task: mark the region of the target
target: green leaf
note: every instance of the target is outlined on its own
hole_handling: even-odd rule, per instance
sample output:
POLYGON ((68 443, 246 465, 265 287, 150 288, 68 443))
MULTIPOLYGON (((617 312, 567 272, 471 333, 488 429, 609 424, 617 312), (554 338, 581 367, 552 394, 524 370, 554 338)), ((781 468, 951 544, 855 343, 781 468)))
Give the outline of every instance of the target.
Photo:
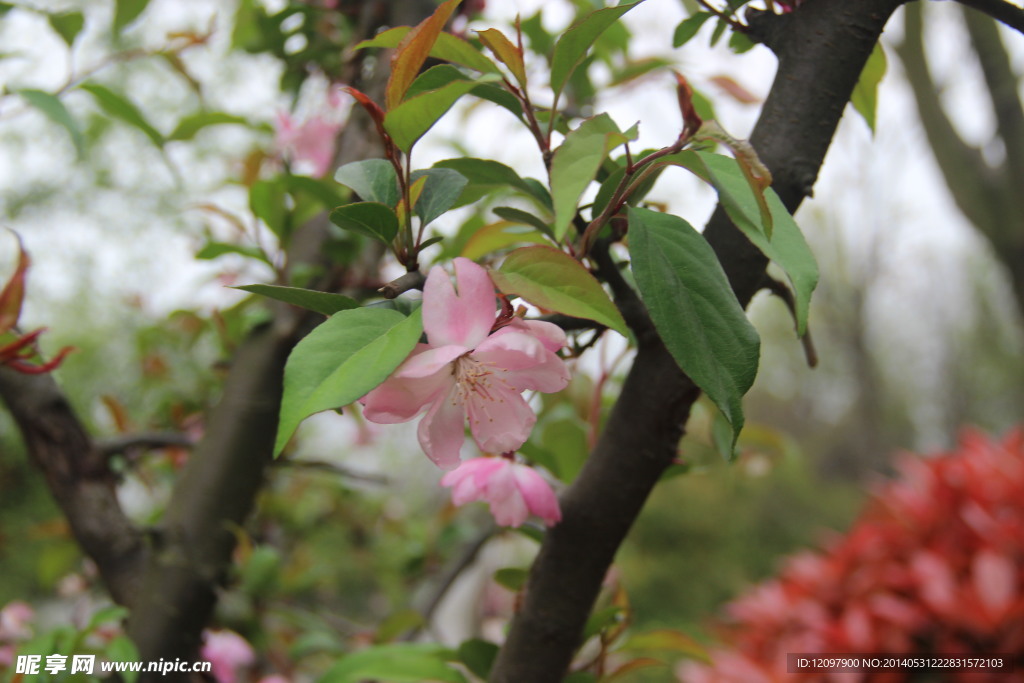
POLYGON ((665 345, 679 366, 708 396, 719 408, 732 426, 734 443, 743 425, 742 398, 755 379, 758 368, 760 340, 736 298, 714 252, 704 238, 685 221, 675 216, 639 208, 629 208, 630 251, 633 272, 642 297, 665 345))
POLYGON ((459 660, 475 675, 485 680, 487 679, 500 648, 496 644, 480 639, 470 639, 460 644, 458 650, 459 660))
POLYGON ((879 41, 875 46, 867 61, 851 96, 851 103, 857 112, 863 117, 873 134, 875 130, 878 90, 879 85, 887 70, 887 60, 884 49, 879 41))
POLYGON ((24 89, 17 92, 24 100, 67 131, 70 136, 75 148, 77 156, 80 160, 85 155, 85 142, 80 128, 63 103, 58 97, 49 93, 33 89, 24 89))
POLYGON ((46 15, 51 26, 60 36, 69 47, 71 47, 84 26, 84 17, 81 12, 68 12, 66 13, 46 15))
POLYGON ((378 386, 410 353, 420 338, 422 331, 421 308, 407 317, 393 310, 365 307, 337 312, 300 341, 293 349, 286 363, 280 419, 274 453, 280 453, 302 420, 315 413, 348 405, 378 386))
POLYGON ((548 246, 530 246, 515 250, 507 256, 499 269, 490 273, 495 284, 504 293, 519 296, 537 306, 563 314, 595 321, 628 336, 628 329, 619 311, 595 277, 580 263, 565 253, 548 246))
POLYGON ((262 250, 255 247, 219 242, 207 242, 196 254, 196 258, 202 260, 211 260, 226 254, 237 254, 247 258, 251 258, 272 265, 266 254, 262 250))
POLYGON ((424 226, 430 223, 453 206, 461 194, 467 183, 466 178, 460 173, 454 170, 446 168, 433 168, 411 172, 410 185, 421 177, 426 177, 426 182, 413 208, 424 226))
POLYGON ((352 189, 362 200, 381 203, 391 208, 396 206, 401 196, 394 168, 390 162, 382 159, 369 159, 346 164, 337 170, 334 177, 336 181, 352 189))
POLYGON ((405 97, 407 89, 417 76, 444 27, 460 0, 446 0, 427 18, 415 27, 401 40, 391 61, 391 71, 385 88, 385 109, 390 112, 399 106, 405 97))
POLYGON ((497 215, 505 220, 535 227, 541 232, 550 236, 551 234, 551 229, 547 222, 540 218, 526 211, 513 207, 497 207, 491 210, 497 215))
POLYGON ((713 47, 718 43, 728 26, 727 22, 720 18, 718 18, 710 40, 710 46, 713 47))
MULTIPOLYGON (((441 33, 430 50, 429 56, 434 58, 461 65, 483 73, 500 73, 500 69, 489 59, 469 43, 463 39, 449 33, 441 33)), ((356 49, 375 47, 386 48, 396 48, 412 28, 403 26, 383 31, 371 39, 363 41, 356 45, 356 49)))
POLYGON ((338 206, 348 201, 347 197, 330 180, 296 175, 285 175, 284 182, 288 191, 294 197, 306 195, 314 199, 328 209, 338 206))
POLYGON ((248 120, 243 117, 220 112, 201 112, 183 117, 167 138, 168 141, 180 141, 191 140, 200 130, 209 126, 231 124, 250 125, 248 120))
POLYGON ((446 662, 453 653, 441 646, 423 643, 404 643, 380 645, 346 655, 320 679, 320 683, 357 683, 369 679, 390 683, 422 683, 426 681, 440 681, 444 683, 466 683, 465 677, 446 662))
POLYGON ((580 65, 590 48, 601 34, 611 26, 618 18, 644 0, 638 1, 598 10, 590 14, 566 31, 555 45, 551 63, 551 86, 557 99, 575 69, 580 65))
POLYGON ((515 222, 502 221, 481 227, 466 242, 461 251, 461 256, 474 260, 511 246, 530 243, 535 244, 545 244, 549 242, 542 233, 515 222))
POLYGON ((673 37, 673 47, 678 48, 682 46, 694 37, 705 22, 713 16, 711 13, 702 11, 694 14, 681 22, 676 28, 673 37))
POLYGON ((122 29, 136 19, 146 8, 150 0, 116 0, 113 28, 115 33, 120 33, 122 29))
POLYGON ((141 131, 158 147, 162 147, 165 141, 163 136, 148 121, 138 108, 126 98, 101 85, 93 83, 88 83, 78 86, 83 90, 90 93, 105 112, 113 117, 118 118, 141 131))
POLYGON ((274 234, 282 238, 286 236, 287 230, 288 209, 286 203, 286 190, 285 183, 281 177, 256 181, 249 189, 249 202, 250 208, 254 215, 265 223, 274 234))
POLYGON ((579 127, 568 133, 561 146, 555 151, 551 167, 551 189, 555 218, 553 231, 557 241, 563 239, 576 213, 578 200, 594 178, 610 151, 628 140, 607 114, 602 113, 581 123, 579 127))
POLYGON ((752 49, 756 44, 747 34, 739 32, 733 32, 730 36, 728 43, 731 50, 736 54, 742 54, 752 49))
POLYGON ((110 605, 99 610, 92 615, 84 631, 92 631, 98 626, 109 623, 124 620, 128 615, 130 610, 118 605, 110 605))
POLYGON ((467 179, 469 187, 480 186, 489 186, 494 187, 505 186, 520 190, 533 197, 535 188, 525 180, 514 170, 506 165, 494 160, 463 157, 438 161, 432 168, 447 168, 458 172, 467 179))
POLYGON ((399 226, 398 220, 394 211, 383 204, 375 202, 363 202, 345 205, 334 209, 330 215, 330 220, 337 226, 381 241, 389 245, 398 232, 399 226))
POLYGON ((15 5, 7 2, 0 2, 0 17, 2 17, 8 13, 11 10, 15 8, 15 5))
POLYGON ((458 99, 475 88, 479 81, 454 81, 435 90, 424 92, 405 100, 387 112, 384 119, 384 127, 401 150, 408 153, 416 142, 453 106, 458 99))
POLYGON ((259 284, 234 287, 234 288, 267 297, 301 307, 328 316, 332 315, 340 311, 359 308, 360 304, 355 300, 341 294, 284 286, 259 284))
POLYGON ((494 576, 495 582, 511 591, 518 591, 525 586, 529 573, 527 569, 515 567, 507 567, 495 571, 494 576))
POLYGON ((736 161, 730 157, 704 152, 685 151, 669 158, 692 171, 716 188, 722 205, 733 222, 762 252, 785 272, 793 287, 795 299, 797 331, 802 336, 806 331, 810 300, 819 278, 817 265, 800 229, 773 189, 769 188, 764 192, 764 199, 772 219, 773 228, 771 238, 766 236, 762 227, 761 208, 750 185, 736 161))

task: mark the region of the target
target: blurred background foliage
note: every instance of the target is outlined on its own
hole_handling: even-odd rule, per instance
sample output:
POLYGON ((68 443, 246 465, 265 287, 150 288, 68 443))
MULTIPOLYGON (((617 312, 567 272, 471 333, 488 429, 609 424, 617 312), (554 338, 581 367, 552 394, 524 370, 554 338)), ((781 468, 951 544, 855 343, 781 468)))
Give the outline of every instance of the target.
MULTIPOLYGON (((124 474, 123 501, 140 521, 155 520, 206 409, 216 401, 224 362, 245 331, 263 319, 262 305, 223 285, 272 281, 279 236, 255 219, 251 192, 256 181, 279 175, 283 159, 272 138, 277 115, 308 117, 323 109, 325 84, 341 73, 340 51, 356 19, 316 2, 215 1, 203 7, 154 0, 140 17, 125 19, 126 4, 92 0, 69 6, 56 2, 2 6, 0 221, 22 235, 32 257, 26 324, 49 326, 46 348, 77 347, 56 375, 92 432, 113 448, 118 437, 146 432, 183 435, 183 445, 113 452, 124 474), (59 96, 76 123, 57 126, 52 111, 17 93, 27 88, 59 96), (105 84, 123 103, 112 105, 77 87, 82 81, 105 84), (125 113, 123 101, 134 103, 141 119, 125 113)), ((725 463, 714 447, 714 414, 702 401, 680 448, 681 467, 658 488, 618 560, 619 579, 628 594, 632 627, 679 629, 703 639, 708 616, 745 586, 776 571, 779 556, 820 541, 824 529, 842 530, 856 514, 868 482, 889 472, 893 451, 948 446, 965 423, 999 434, 1020 420, 1024 396, 1024 332, 1007 265, 1011 256, 956 211, 916 121, 912 93, 892 49, 902 41, 896 29, 873 137, 861 120, 847 116, 813 201, 797 215, 822 268, 811 325, 820 363, 810 370, 782 303, 762 294, 751 311, 763 340, 761 373, 747 401, 749 417, 735 464, 725 463)), ((273 469, 256 517, 240 534, 237 575, 219 604, 219 623, 244 635, 278 671, 291 671, 298 660, 314 671, 357 643, 390 641, 426 626, 409 608, 427 609, 452 569, 477 558, 488 572, 501 566, 479 549, 494 532, 476 511, 454 512, 435 488, 436 473, 421 464, 408 432, 386 437, 352 416, 329 415, 306 426, 292 456, 273 469)), ((686 14, 676 1, 652 0, 628 22, 605 35, 571 85, 569 104, 581 117, 607 106, 656 133, 678 126, 662 66, 673 64, 691 79, 728 129, 742 137, 757 113, 745 96, 763 97, 770 83, 771 59, 760 47, 742 56, 709 44, 711 25, 682 50, 670 51, 671 30, 686 14)), ((82 597, 69 576, 95 581, 6 415, 0 415, 0 606, 16 598, 42 604, 82 597)), ((626 365, 612 362, 616 349, 589 350, 570 391, 545 401, 530 455, 567 481, 574 476, 626 365)), ((997 168, 999 127, 986 109, 976 63, 954 10, 928 6, 925 43, 955 126, 997 168)), ((573 14, 601 4, 580 0, 573 3, 516 3, 529 47, 544 49, 573 14)), ((456 122, 433 133, 432 157, 475 146, 473 131, 493 125, 480 105, 449 115, 456 122)), ((713 204, 710 195, 668 175, 650 196, 700 221, 713 204)), ((512 592, 490 585, 466 609, 511 610, 512 592)), ((533 542, 504 531, 500 559, 525 564, 533 542)), ((515 12, 492 2, 474 28, 508 21, 515 12)), ((1019 40, 1006 46, 1019 74, 1023 53, 1019 40)), ((484 617, 463 615, 467 634, 482 627, 484 617)), ((507 163, 516 163, 515 146, 504 142, 507 163)))

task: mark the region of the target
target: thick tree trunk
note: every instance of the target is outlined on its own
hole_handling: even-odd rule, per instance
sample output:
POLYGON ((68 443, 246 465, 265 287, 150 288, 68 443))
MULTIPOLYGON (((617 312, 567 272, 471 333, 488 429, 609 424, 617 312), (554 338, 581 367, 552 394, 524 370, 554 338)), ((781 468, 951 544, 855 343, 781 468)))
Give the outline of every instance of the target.
MULTIPOLYGON (((613 557, 657 481, 675 456, 683 426, 698 392, 649 329, 636 329, 641 346, 605 430, 581 473, 562 499, 563 521, 548 532, 525 588, 522 603, 490 676, 493 683, 552 683, 562 680, 579 645, 583 628, 613 557)), ((773 174, 775 188, 789 209, 794 211, 812 187, 841 116, 864 65, 891 14, 901 4, 900 0, 810 0, 794 14, 778 17, 759 13, 751 17, 752 28, 779 58, 779 70, 751 140, 756 150, 773 174)), ((715 249, 741 302, 746 304, 762 284, 766 260, 719 209, 704 234, 715 249)))

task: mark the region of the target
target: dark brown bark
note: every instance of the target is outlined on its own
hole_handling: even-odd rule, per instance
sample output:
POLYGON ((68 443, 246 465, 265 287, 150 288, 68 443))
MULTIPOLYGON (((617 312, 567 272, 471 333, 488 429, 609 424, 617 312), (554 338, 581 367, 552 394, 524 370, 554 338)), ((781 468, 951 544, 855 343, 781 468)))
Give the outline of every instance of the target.
MULTIPOLYGON (((678 368, 659 340, 641 325, 637 357, 602 436, 578 478, 562 497, 563 521, 548 532, 530 574, 521 605, 490 676, 493 683, 543 683, 561 681, 580 642, 582 630, 611 561, 655 484, 674 457, 684 423, 699 392, 678 368)), ((840 118, 872 48, 901 0, 811 0, 795 13, 782 18, 754 13, 750 24, 779 57, 779 71, 751 139, 756 150, 773 174, 775 188, 789 209, 794 211, 810 192, 840 118)), ((720 210, 713 216, 705 234, 720 258, 740 301, 746 304, 762 285, 766 260, 728 220, 720 210)))
POLYGON ((6 368, 0 368, 0 395, 14 419, 24 439, 29 456, 43 473, 50 491, 67 518, 72 534, 83 550, 96 563, 101 579, 115 600, 126 604, 136 592, 139 570, 143 565, 145 550, 142 534, 132 524, 121 509, 116 496, 116 478, 109 468, 107 458, 96 446, 51 375, 25 375, 6 368))

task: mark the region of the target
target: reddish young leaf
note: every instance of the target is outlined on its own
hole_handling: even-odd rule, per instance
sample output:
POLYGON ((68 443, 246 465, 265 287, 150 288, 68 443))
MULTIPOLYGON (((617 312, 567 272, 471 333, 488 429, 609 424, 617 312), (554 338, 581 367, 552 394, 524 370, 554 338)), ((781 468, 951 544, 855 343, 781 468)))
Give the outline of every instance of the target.
POLYGON ((13 275, 0 292, 0 334, 8 331, 17 323, 20 313, 24 297, 25 278, 30 261, 28 256, 23 248, 19 237, 15 234, 18 244, 19 257, 18 264, 13 275))
POLYGON ((477 32, 481 42, 490 49, 501 62, 507 66, 521 86, 526 89, 527 81, 522 50, 511 42, 503 33, 495 28, 477 32))
POLYGON ((391 61, 391 72, 386 86, 385 99, 386 108, 390 110, 400 104, 411 84, 415 79, 448 20, 461 0, 447 0, 430 16, 409 32, 397 47, 391 61))
POLYGON ((697 113, 693 104, 693 92, 686 78, 677 72, 674 73, 677 81, 677 93, 679 105, 683 120, 683 131, 680 138, 686 139, 690 138, 701 126, 703 122, 701 118, 697 113))

